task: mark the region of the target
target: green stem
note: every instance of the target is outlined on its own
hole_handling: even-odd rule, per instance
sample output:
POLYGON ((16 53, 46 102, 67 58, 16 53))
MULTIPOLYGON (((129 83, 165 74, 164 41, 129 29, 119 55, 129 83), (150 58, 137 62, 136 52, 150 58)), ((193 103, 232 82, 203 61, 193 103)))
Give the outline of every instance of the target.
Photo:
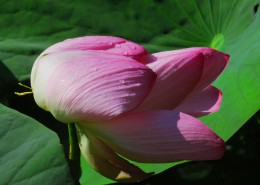
POLYGON ((69 123, 68 125, 69 141, 69 159, 72 160, 74 159, 74 149, 73 151, 74 147, 74 143, 75 143, 73 135, 74 135, 75 128, 74 123, 69 123))
POLYGON ((76 128, 76 124, 74 123, 69 123, 67 127, 68 127, 69 143, 69 163, 72 169, 73 177, 74 175, 75 179, 79 179, 81 175, 80 160, 80 151, 77 138, 76 128))

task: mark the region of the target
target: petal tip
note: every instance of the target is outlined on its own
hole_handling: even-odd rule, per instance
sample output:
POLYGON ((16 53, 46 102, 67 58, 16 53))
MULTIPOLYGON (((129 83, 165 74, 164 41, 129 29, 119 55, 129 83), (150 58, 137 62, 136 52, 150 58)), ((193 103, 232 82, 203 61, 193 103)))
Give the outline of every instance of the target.
POLYGON ((225 53, 224 54, 224 58, 226 62, 226 66, 228 64, 230 57, 230 55, 225 53))
POLYGON ((226 145, 224 141, 225 140, 222 140, 219 136, 217 139, 217 145, 216 150, 217 150, 215 159, 218 160, 216 159, 221 159, 224 155, 226 149, 226 145))
POLYGON ((133 175, 123 172, 122 170, 115 179, 116 181, 126 183, 130 183, 139 182, 144 180, 152 176, 153 174, 154 176, 154 172, 147 173, 133 174, 135 175, 131 174, 133 175))

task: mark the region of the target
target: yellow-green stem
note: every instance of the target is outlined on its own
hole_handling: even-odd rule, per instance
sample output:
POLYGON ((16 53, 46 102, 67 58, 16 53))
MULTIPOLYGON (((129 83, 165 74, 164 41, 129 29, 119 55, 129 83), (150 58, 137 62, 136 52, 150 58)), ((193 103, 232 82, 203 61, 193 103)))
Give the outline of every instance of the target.
POLYGON ((74 143, 73 132, 74 131, 73 126, 74 128, 74 123, 69 123, 68 126, 69 140, 69 159, 72 160, 73 160, 74 156, 74 154, 73 150, 74 146, 73 147, 74 143))

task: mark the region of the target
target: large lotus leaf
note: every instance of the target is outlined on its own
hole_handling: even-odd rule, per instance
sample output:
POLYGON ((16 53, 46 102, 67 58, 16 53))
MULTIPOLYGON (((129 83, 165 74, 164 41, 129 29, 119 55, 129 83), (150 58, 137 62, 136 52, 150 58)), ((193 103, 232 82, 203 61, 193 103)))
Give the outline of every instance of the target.
POLYGON ((147 41, 164 30, 173 27, 168 25, 157 16, 156 6, 157 4, 149 0, 141 1, 104 1, 100 0, 92 1, 72 1, 66 0, 62 2, 58 1, 47 1, 41 0, 37 1, 31 0, 21 0, 18 5, 15 0, 3 1, 0 0, 0 25, 2 29, 0 29, 0 59, 14 74, 19 81, 28 79, 30 74, 32 65, 37 56, 45 49, 51 45, 66 38, 77 37, 84 35, 113 35, 123 37, 140 42, 147 41), (136 9, 137 5, 142 11, 136 9))
POLYGON ((174 11, 178 12, 178 16, 183 18, 184 25, 180 26, 176 24, 174 17, 169 16, 169 22, 177 26, 170 34, 158 36, 146 46, 154 50, 160 50, 172 48, 179 48, 197 46, 201 46, 212 47, 227 53, 231 56, 230 61, 225 71, 221 76, 214 84, 223 91, 223 102, 220 111, 211 115, 201 118, 202 121, 208 125, 221 136, 224 140, 228 140, 254 113, 258 111, 260 106, 260 74, 260 51, 259 53, 260 44, 259 40, 260 36, 260 15, 257 9, 259 5, 259 0, 237 1, 238 0, 225 1, 202 0, 196 1, 192 0, 184 6, 181 0, 169 1, 167 5, 160 6, 162 13, 170 7, 174 7, 174 11), (194 12, 188 12, 187 6, 192 8, 194 12))
POLYGON ((33 185, 37 184, 66 185, 70 185, 74 184, 64 155, 62 145, 60 144, 58 136, 52 131, 43 126, 33 119, 0 104, 0 172, 1 176, 0 180, 0 184, 5 185, 33 185))
POLYGON ((259 40, 260 36, 260 17, 259 12, 256 12, 259 5, 259 0, 250 0, 246 1, 240 0, 221 1, 207 0, 189 1, 185 4, 180 0, 174 1, 168 1, 168 4, 163 4, 160 8, 161 12, 166 12, 170 7, 174 7, 174 11, 178 13, 178 17, 182 17, 183 25, 181 26, 176 23, 175 18, 170 15, 165 16, 165 19, 168 19, 168 23, 176 25, 176 29, 174 29, 169 34, 156 37, 146 46, 152 50, 161 50, 173 48, 179 48, 197 46, 204 46, 214 48, 230 54, 231 58, 227 68, 223 75, 213 84, 222 90, 224 95, 223 102, 221 109, 218 113, 202 118, 202 120, 221 136, 224 140, 228 140, 260 107, 260 78, 259 74, 260 70, 260 51, 259 53, 260 44, 259 40), (191 6, 194 12, 189 12, 191 6))
POLYGON ((181 6, 181 1, 171 1, 176 4, 176 9, 186 22, 180 29, 173 30, 170 34, 156 38, 152 43, 158 47, 159 44, 164 46, 171 47, 208 46, 225 52, 231 55, 229 64, 225 72, 214 84, 223 91, 224 96, 221 110, 217 113, 201 119, 206 123, 225 140, 229 139, 259 108, 260 104, 259 94, 260 96, 260 78, 259 74, 260 70, 260 56, 259 49, 260 45, 258 39, 260 36, 260 19, 259 12, 255 13, 257 9, 259 1, 254 0, 248 1, 196 1, 190 1, 188 6, 193 7, 194 13, 187 12, 185 7, 181 6))
MULTIPOLYGON (((225 39, 222 50, 230 54, 231 58, 228 68, 220 79, 216 81, 215 85, 223 90, 224 97, 222 106, 220 111, 217 113, 201 119, 206 123, 225 140, 228 140, 250 117, 259 110, 260 106, 260 51, 259 53, 260 44, 259 40, 260 36, 260 14, 258 12, 255 18, 244 27, 239 28, 235 27, 230 28, 229 34, 232 36, 235 31, 241 32, 238 38, 230 38, 227 32, 227 36, 223 33, 225 39)), ((243 14, 244 10, 242 10, 241 15, 243 14)))

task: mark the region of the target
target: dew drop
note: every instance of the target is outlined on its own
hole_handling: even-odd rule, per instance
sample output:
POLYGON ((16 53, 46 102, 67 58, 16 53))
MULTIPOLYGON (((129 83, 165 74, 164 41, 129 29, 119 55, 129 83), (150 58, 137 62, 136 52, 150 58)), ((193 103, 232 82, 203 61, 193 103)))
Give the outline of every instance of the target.
POLYGON ((122 84, 125 84, 125 80, 121 79, 118 81, 122 84))
POLYGON ((144 74, 144 71, 142 70, 138 70, 138 71, 140 74, 144 74))
POLYGON ((127 52, 122 53, 125 55, 126 55, 130 54, 127 52))
POLYGON ((115 47, 117 48, 121 48, 121 45, 120 44, 116 44, 115 47))
POLYGON ((134 69, 135 67, 136 66, 131 66, 133 65, 129 66, 130 69, 134 69))
POLYGON ((135 50, 136 48, 136 46, 132 46, 131 49, 135 50))
POLYGON ((90 70, 93 72, 97 72, 97 68, 95 67, 94 67, 90 70))

